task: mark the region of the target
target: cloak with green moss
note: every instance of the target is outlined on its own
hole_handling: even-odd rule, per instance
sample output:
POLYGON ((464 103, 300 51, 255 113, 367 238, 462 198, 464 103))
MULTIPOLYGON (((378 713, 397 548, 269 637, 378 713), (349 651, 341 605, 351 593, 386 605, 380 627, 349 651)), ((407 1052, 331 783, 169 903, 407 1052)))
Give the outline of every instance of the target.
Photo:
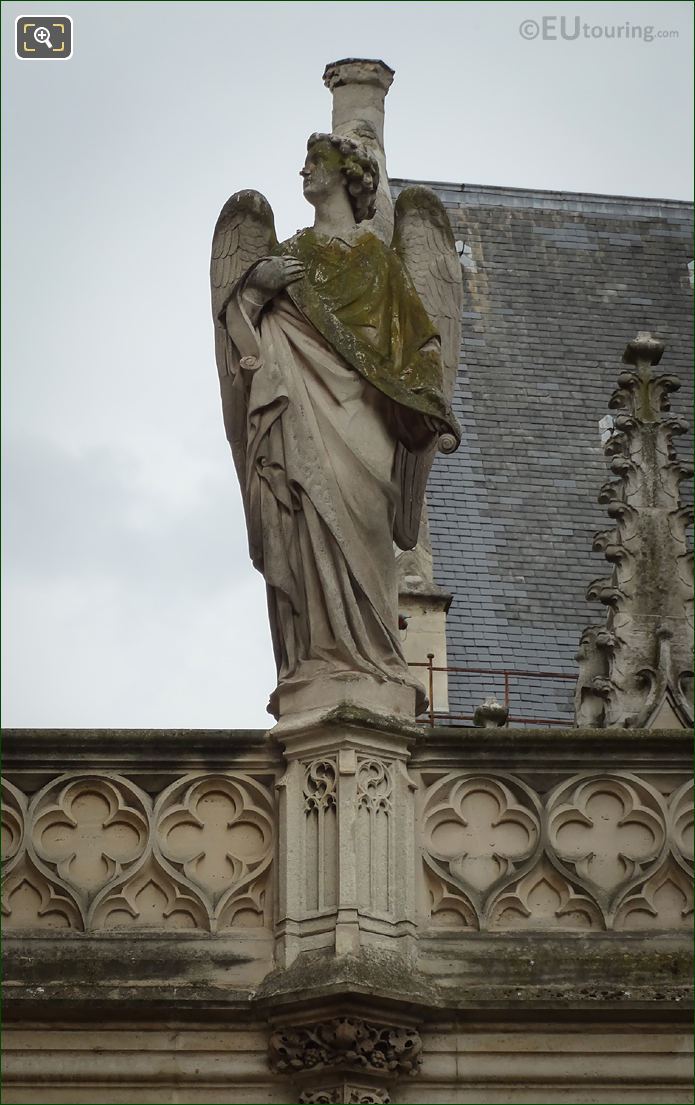
POLYGON ((440 433, 450 433, 460 440, 460 430, 442 389, 442 367, 437 332, 397 254, 385 246, 373 233, 367 233, 351 247, 337 238, 326 239, 308 228, 278 247, 282 255, 295 257, 305 265, 305 276, 286 289, 293 302, 342 358, 375 387, 406 411, 416 412, 415 416, 398 419, 404 446, 421 449, 433 436, 424 419, 433 420, 440 433))

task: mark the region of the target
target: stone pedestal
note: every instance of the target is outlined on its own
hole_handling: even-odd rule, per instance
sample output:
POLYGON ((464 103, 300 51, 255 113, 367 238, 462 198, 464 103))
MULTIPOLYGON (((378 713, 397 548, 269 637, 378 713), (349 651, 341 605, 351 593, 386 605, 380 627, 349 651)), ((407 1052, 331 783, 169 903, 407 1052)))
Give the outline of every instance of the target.
MULTIPOLYGON (((312 729, 332 710, 346 708, 351 711, 370 712, 375 715, 412 723, 416 714, 416 692, 414 686, 388 682, 379 682, 371 676, 350 672, 339 672, 318 677, 306 685, 283 687, 277 690, 280 722, 271 732, 277 739, 281 739, 285 731, 294 731, 297 726, 312 729)), ((424 695, 424 687, 421 683, 420 692, 424 695)))
POLYGON ((279 835, 287 844, 279 859, 279 894, 276 924, 277 962, 287 968, 300 953, 325 949, 339 956, 375 946, 399 955, 411 955, 415 921, 415 896, 413 843, 415 787, 407 772, 410 749, 418 735, 417 727, 394 716, 389 717, 344 704, 335 708, 292 715, 280 721, 271 733, 283 749, 288 769, 279 783, 279 835))

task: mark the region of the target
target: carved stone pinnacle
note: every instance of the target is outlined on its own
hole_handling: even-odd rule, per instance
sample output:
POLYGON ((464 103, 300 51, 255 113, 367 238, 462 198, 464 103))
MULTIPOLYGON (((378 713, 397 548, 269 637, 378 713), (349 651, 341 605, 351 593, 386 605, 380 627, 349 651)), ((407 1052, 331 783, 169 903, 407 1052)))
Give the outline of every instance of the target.
POLYGON ((615 522, 614 528, 595 534, 593 546, 612 566, 611 576, 592 581, 585 596, 609 608, 605 627, 592 626, 583 634, 577 656, 580 669, 575 699, 577 725, 662 728, 671 725, 689 726, 693 716, 692 687, 693 678, 692 653, 693 593, 691 556, 684 533, 690 517, 680 502, 679 483, 689 475, 692 467, 678 459, 672 440, 688 428, 683 420, 669 414, 669 395, 681 386, 678 378, 670 374, 652 375, 651 366, 659 362, 665 347, 648 332, 641 332, 627 346, 622 360, 637 369, 621 371, 609 405, 620 410, 604 443, 604 452, 615 479, 604 484, 597 498, 615 522))
POLYGON ((665 348, 664 343, 654 338, 652 334, 646 331, 640 331, 635 338, 628 343, 622 357, 623 362, 636 366, 644 362, 656 366, 660 361, 665 348))

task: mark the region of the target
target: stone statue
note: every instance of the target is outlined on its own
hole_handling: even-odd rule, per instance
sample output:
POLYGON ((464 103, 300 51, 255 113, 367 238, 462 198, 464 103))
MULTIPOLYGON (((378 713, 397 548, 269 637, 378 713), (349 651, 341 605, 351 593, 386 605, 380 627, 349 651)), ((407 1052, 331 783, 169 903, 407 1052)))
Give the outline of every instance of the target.
POLYGON ((460 267, 446 213, 434 193, 419 187, 404 190, 395 204, 393 241, 389 247, 369 229, 376 209, 379 163, 361 142, 340 134, 312 134, 302 176, 304 196, 315 209, 314 225, 282 243, 277 242, 272 211, 265 197, 254 191, 239 191, 224 204, 214 232, 211 268, 212 303, 224 420, 242 490, 252 563, 265 577, 278 683, 267 708, 274 716, 339 700, 344 685, 410 688, 408 714, 425 708, 424 692, 407 668, 399 640, 394 542, 404 550, 416 545, 427 476, 437 447, 453 451, 461 437, 449 403, 458 360, 461 284, 460 267))

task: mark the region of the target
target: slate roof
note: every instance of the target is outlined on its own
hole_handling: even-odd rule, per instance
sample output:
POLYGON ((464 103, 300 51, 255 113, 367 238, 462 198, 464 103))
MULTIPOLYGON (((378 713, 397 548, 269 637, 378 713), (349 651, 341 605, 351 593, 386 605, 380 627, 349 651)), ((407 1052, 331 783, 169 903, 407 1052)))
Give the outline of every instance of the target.
MULTIPOLYGON (((672 399, 672 410, 688 418, 692 409, 691 334, 692 291, 689 278, 692 206, 683 202, 392 179, 393 195, 412 182, 432 187, 448 209, 455 237, 464 243, 464 304, 460 369, 454 406, 465 435, 459 452, 435 461, 428 492, 435 581, 454 595, 447 622, 448 664, 576 673, 574 657, 581 632, 588 624, 604 622, 604 607, 584 600, 587 585, 610 568, 600 555, 591 552, 592 534, 610 523, 597 501, 598 491, 608 475, 597 429, 620 371, 623 347, 640 330, 650 330, 666 343, 660 369, 680 376, 684 386, 672 399)), ((573 682, 512 680, 512 710, 518 716, 572 720, 573 682)), ((450 711, 467 713, 489 692, 502 693, 502 682, 488 677, 450 676, 450 711)))

